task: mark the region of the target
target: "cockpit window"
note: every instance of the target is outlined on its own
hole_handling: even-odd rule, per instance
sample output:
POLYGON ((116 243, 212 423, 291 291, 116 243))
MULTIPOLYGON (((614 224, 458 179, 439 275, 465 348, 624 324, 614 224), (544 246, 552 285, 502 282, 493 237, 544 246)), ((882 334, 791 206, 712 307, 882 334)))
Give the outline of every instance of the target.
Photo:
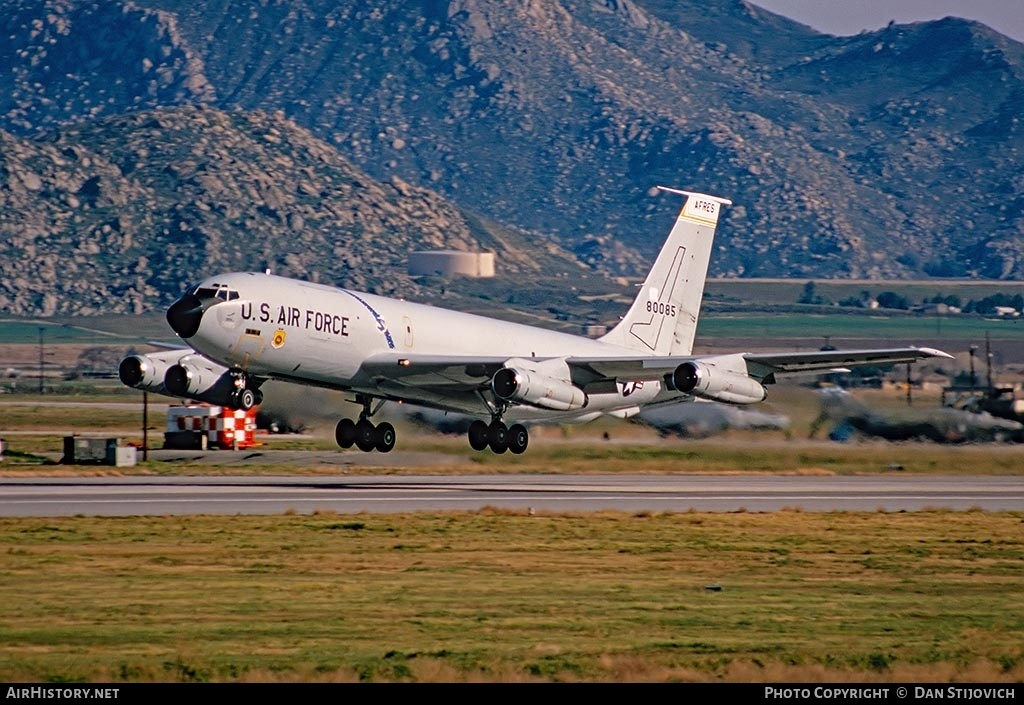
POLYGON ((201 299, 215 298, 224 301, 228 301, 235 300, 239 298, 238 292, 227 288, 214 285, 214 287, 198 287, 195 292, 195 296, 201 299))

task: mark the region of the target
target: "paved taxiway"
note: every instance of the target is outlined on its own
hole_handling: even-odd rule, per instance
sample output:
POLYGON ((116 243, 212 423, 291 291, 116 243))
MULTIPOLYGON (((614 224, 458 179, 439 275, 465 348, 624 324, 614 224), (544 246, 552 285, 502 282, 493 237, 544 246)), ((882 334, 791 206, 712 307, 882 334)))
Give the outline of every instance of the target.
POLYGON ((518 510, 590 512, 599 510, 676 512, 697 511, 724 512, 736 511, 771 512, 786 509, 809 511, 918 511, 932 509, 1002 511, 1024 511, 1024 476, 792 476, 618 475, 302 476, 289 476, 109 477, 81 477, 0 478, 0 516, 153 515, 312 513, 316 511, 388 513, 420 511, 473 510, 490 507, 518 510))

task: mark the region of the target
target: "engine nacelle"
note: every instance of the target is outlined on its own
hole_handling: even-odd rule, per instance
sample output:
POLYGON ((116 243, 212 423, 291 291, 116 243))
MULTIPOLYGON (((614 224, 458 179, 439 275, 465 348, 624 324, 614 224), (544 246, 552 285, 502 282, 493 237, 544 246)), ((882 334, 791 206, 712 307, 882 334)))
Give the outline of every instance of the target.
POLYGON ((125 358, 119 363, 118 373, 120 381, 127 386, 149 392, 163 394, 167 393, 164 383, 164 379, 167 369, 177 360, 168 360, 155 356, 136 354, 125 358))
POLYGON ((220 406, 234 406, 235 394, 238 389, 235 376, 231 374, 227 368, 197 357, 189 357, 167 369, 164 379, 165 393, 174 396, 183 397, 220 406))
POLYGON ((496 373, 492 379, 492 391, 501 399, 558 411, 570 411, 585 408, 588 402, 586 392, 567 381, 551 377, 532 370, 522 370, 510 368, 503 368, 496 373))
POLYGON ((695 361, 688 361, 679 365, 667 379, 669 386, 678 391, 713 400, 739 404, 749 404, 761 402, 767 397, 767 391, 761 383, 745 374, 733 372, 695 361))

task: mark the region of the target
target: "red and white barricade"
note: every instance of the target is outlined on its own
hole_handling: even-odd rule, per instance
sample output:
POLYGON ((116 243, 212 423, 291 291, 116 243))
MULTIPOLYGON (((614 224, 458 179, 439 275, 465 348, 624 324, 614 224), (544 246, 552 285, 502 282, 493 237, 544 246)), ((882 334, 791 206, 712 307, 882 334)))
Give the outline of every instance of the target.
POLYGON ((167 424, 165 439, 170 440, 173 436, 176 445, 181 445, 180 436, 191 432, 203 442, 196 444, 202 447, 228 449, 238 449, 256 446, 256 409, 242 410, 234 410, 226 407, 203 405, 179 405, 168 407, 167 424))

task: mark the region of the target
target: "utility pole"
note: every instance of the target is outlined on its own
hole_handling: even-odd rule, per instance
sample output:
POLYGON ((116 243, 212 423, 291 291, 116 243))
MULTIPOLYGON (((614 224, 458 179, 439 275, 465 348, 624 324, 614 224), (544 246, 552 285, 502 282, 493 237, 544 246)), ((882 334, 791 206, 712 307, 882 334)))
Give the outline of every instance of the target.
POLYGON ((44 360, 45 356, 44 347, 44 328, 39 326, 39 393, 40 395, 44 394, 44 360))
POLYGON ((993 388, 992 377, 992 355, 990 347, 990 341, 989 334, 986 330, 986 349, 987 371, 987 380, 988 394, 992 395, 993 388))
POLYGON ((907 401, 908 407, 912 405, 911 378, 911 364, 907 362, 906 369, 906 377, 907 397, 907 401))
POLYGON ((970 359, 970 382, 972 389, 977 388, 977 378, 975 372, 975 354, 979 346, 971 344, 969 349, 970 359))
POLYGON ((143 461, 148 461, 148 393, 144 390, 143 395, 143 461))

